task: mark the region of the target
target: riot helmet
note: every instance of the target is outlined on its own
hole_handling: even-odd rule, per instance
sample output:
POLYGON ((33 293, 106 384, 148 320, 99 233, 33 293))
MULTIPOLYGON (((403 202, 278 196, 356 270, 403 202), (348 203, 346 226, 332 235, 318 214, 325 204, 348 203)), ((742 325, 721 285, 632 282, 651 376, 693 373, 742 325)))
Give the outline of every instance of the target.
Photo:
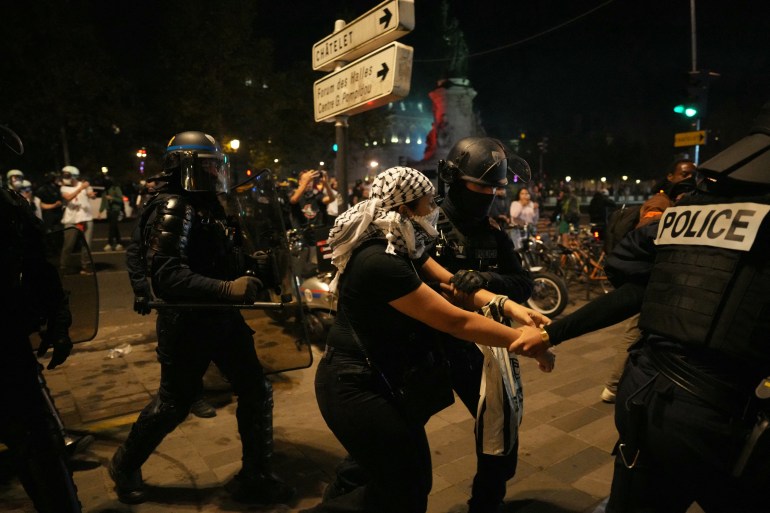
POLYGON ((229 183, 229 163, 227 157, 223 154, 219 145, 212 136, 198 131, 186 131, 173 136, 167 146, 163 159, 163 174, 159 178, 170 179, 176 176, 185 190, 192 192, 227 192, 229 183))
POLYGON ((18 184, 19 184, 24 180, 24 176, 23 172, 17 169, 13 169, 8 171, 6 176, 7 180, 7 184, 10 189, 17 188, 18 184))
POLYGON ((526 161, 514 154, 509 152, 499 140, 486 137, 467 137, 457 142, 450 150, 445 160, 440 160, 438 164, 438 175, 441 180, 449 184, 462 180, 485 186, 500 187, 507 185, 509 175, 517 176, 521 181, 528 182, 531 177, 530 168, 526 161))
POLYGON ((735 143, 698 167, 698 174, 699 188, 707 192, 713 192, 730 195, 747 195, 765 192, 770 188, 770 101, 764 105, 747 136, 735 143))

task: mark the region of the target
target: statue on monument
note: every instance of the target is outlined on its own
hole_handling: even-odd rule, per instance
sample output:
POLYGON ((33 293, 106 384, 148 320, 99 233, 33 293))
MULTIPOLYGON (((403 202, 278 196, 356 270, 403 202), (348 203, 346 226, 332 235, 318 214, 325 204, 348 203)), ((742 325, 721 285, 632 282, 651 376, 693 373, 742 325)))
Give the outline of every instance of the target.
POLYGON ((442 39, 446 46, 446 57, 447 65, 444 76, 438 80, 438 87, 428 94, 433 104, 434 121, 431 129, 426 138, 426 146, 422 162, 433 161, 443 157, 452 145, 460 138, 475 135, 477 130, 475 119, 472 109, 472 100, 476 93, 472 88, 468 79, 468 71, 469 51, 464 34, 457 19, 450 14, 448 0, 443 0, 441 6, 441 19, 443 30, 442 39))
POLYGON ((461 29, 457 19, 449 14, 449 7, 447 1, 442 1, 442 8, 443 38, 448 48, 448 53, 449 63, 447 69, 448 79, 457 78, 467 78, 469 51, 464 34, 461 29))

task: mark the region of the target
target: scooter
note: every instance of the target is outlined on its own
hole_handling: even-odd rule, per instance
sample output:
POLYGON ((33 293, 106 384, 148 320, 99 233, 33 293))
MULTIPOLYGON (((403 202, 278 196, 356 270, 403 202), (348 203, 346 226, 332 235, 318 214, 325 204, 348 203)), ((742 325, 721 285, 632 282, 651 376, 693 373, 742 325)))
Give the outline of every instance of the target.
POLYGON ((568 288, 566 282, 560 277, 548 270, 548 264, 542 260, 549 254, 542 241, 536 235, 536 228, 532 225, 512 227, 509 232, 524 269, 530 272, 533 280, 533 289, 531 297, 527 301, 527 306, 547 316, 552 318, 561 314, 568 304, 568 288))
POLYGON ((301 230, 292 229, 287 233, 290 251, 296 267, 296 274, 301 281, 298 285, 300 296, 303 305, 311 344, 324 345, 329 330, 334 321, 337 304, 336 297, 330 292, 329 287, 334 275, 334 268, 331 263, 331 251, 325 238, 320 240, 311 240, 309 229, 301 230))

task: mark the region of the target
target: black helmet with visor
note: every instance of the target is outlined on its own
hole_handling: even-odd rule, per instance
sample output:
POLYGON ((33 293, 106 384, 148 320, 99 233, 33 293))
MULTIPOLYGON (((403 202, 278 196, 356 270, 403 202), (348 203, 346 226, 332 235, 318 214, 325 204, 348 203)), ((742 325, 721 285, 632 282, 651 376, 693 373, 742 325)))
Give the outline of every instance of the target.
POLYGON ((179 170, 179 178, 184 189, 193 192, 227 192, 229 184, 229 160, 226 155, 222 153, 220 146, 212 136, 199 131, 188 131, 177 134, 170 139, 163 160, 164 174, 179 170))

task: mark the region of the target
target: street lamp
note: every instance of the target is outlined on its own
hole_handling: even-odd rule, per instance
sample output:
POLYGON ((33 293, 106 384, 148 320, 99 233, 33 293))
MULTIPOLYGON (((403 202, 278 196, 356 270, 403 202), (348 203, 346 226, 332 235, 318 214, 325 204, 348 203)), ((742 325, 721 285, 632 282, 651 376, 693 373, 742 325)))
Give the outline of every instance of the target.
POLYGON ((239 148, 240 147, 240 143, 239 139, 234 139, 229 142, 229 144, 230 148, 235 151, 237 151, 239 148))

